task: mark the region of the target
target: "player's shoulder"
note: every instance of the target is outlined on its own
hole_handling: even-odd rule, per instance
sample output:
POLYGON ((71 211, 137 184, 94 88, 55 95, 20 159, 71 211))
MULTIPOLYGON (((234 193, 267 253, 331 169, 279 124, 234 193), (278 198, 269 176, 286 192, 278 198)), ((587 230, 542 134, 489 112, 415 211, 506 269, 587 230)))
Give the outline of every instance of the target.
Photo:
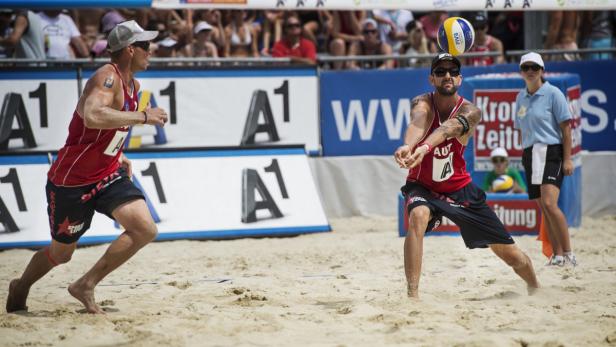
POLYGON ((431 94, 429 93, 425 93, 415 96, 411 101, 411 105, 414 106, 421 104, 424 104, 428 106, 429 108, 431 105, 431 94))
POLYGON ((472 102, 464 98, 462 103, 461 108, 463 108, 469 110, 479 110, 479 108, 472 102))
POLYGON ((105 64, 96 70, 92 77, 89 79, 97 85, 100 85, 107 88, 114 88, 117 84, 121 84, 121 78, 111 64, 105 64))

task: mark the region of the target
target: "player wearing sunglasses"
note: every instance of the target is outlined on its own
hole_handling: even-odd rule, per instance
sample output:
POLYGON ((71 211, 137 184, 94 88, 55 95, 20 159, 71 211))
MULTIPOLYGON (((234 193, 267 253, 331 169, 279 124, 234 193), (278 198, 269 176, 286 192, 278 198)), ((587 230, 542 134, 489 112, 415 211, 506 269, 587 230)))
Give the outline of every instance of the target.
POLYGON ((539 287, 530 258, 519 249, 499 219, 486 203, 485 193, 471 181, 463 154, 470 137, 481 118, 481 112, 475 105, 459 96, 457 91, 462 81, 460 61, 449 53, 441 53, 432 60, 429 81, 436 88, 434 92, 421 95, 413 99, 411 106, 410 122, 404 138, 404 144, 397 149, 394 155, 397 165, 410 170, 402 190, 405 196, 405 207, 408 213, 408 228, 404 246, 404 261, 408 295, 413 298, 418 297, 422 260, 424 234, 440 224, 442 217, 446 217, 459 226, 462 237, 468 248, 490 248, 494 253, 508 264, 526 283, 530 293, 539 287))

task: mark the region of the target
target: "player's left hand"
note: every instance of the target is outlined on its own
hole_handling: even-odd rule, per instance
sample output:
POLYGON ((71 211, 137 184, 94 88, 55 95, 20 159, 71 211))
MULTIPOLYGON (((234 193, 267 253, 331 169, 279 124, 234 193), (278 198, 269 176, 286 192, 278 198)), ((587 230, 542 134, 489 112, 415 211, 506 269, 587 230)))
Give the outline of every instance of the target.
POLYGON ((132 177, 132 164, 130 160, 123 154, 121 154, 121 155, 119 158, 120 166, 124 168, 126 171, 128 175, 128 177, 132 177))
POLYGON ((563 172, 565 176, 569 176, 572 175, 574 168, 573 161, 570 159, 566 160, 565 160, 563 164, 563 172))

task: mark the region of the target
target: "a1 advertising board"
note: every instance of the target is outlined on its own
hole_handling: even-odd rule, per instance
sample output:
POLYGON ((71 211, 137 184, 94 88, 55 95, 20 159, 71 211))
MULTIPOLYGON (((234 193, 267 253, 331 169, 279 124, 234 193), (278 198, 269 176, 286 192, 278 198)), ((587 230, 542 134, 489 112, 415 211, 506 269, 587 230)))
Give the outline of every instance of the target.
POLYGON ((0 113, 0 150, 9 150, 13 151, 26 150, 57 150, 64 144, 67 134, 68 125, 77 104, 78 86, 75 71, 64 71, 40 73, 28 73, 4 71, 0 73, 0 98, 2 98, 2 109, 0 113))
MULTIPOLYGON (((490 194, 487 203, 492 209, 504 225, 507 231, 512 234, 537 234, 539 230, 541 221, 541 211, 537 203, 533 200, 529 200, 526 194, 490 194)), ((408 229, 408 214, 406 210, 403 195, 399 194, 399 236, 405 236, 408 229)), ((437 227, 433 229, 433 235, 459 233, 459 227, 450 220, 444 217, 441 224, 437 227)))
MULTIPOLYGON (((213 239, 258 236, 290 235, 326 231, 330 229, 315 186, 304 150, 299 149, 270 149, 169 152, 127 153, 133 164, 133 180, 145 193, 150 210, 159 230, 158 240, 179 239, 213 239)), ((49 167, 46 156, 7 156, 0 158, 0 248, 43 246, 50 241, 45 192, 46 173, 49 167)), ((80 240, 81 244, 95 243, 112 241, 121 231, 121 227, 103 215, 95 214, 91 227, 80 240)), ((78 221, 70 221, 72 225, 79 225, 78 221)))
MULTIPOLYGON (((147 71, 138 74, 137 78, 141 83, 141 108, 156 105, 165 109, 170 116, 169 123, 163 128, 142 129, 135 126, 132 136, 138 137, 131 147, 154 147, 177 148, 200 147, 246 147, 268 145, 304 145, 310 153, 320 153, 318 102, 318 82, 315 69, 273 69, 269 70, 191 70, 147 71)), ((0 149, 19 150, 55 151, 62 147, 66 140, 68 126, 77 102, 78 92, 76 74, 68 72, 58 73, 36 72, 2 72, 0 76, 0 97, 4 96, 4 107, 0 116, 0 149)))

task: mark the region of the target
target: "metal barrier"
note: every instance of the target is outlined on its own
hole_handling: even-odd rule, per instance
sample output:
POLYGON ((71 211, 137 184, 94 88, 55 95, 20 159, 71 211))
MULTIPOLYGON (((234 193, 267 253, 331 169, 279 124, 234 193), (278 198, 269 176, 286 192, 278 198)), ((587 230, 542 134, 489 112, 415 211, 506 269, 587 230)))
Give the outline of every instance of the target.
MULTIPOLYGON (((151 57, 150 62, 150 68, 181 68, 192 67, 225 68, 291 66, 292 62, 290 58, 253 57, 239 58, 235 57, 227 58, 163 58, 151 57)), ((82 58, 66 60, 53 60, 19 59, 12 58, 8 59, 0 59, 0 70, 19 68, 76 68, 80 78, 81 69, 94 68, 108 62, 109 58, 102 58, 92 59, 82 58)), ((327 54, 317 55, 317 67, 324 69, 329 69, 331 63, 345 61, 371 62, 375 63, 388 60, 396 61, 398 67, 413 67, 413 64, 404 64, 412 59, 423 63, 422 65, 428 64, 435 55, 430 53, 427 54, 383 55, 343 56, 332 56, 327 54)), ((570 55, 576 60, 585 60, 592 54, 609 54, 612 60, 616 55, 616 48, 583 48, 574 50, 556 49, 549 50, 539 49, 533 51, 546 56, 546 60, 554 60, 549 58, 570 55)), ((530 51, 528 50, 511 50, 504 52, 505 59, 510 62, 516 62, 520 56, 530 51)), ((473 52, 460 55, 461 58, 494 57, 502 55, 498 52, 473 52)), ((564 60, 560 58, 555 60, 564 60)))

